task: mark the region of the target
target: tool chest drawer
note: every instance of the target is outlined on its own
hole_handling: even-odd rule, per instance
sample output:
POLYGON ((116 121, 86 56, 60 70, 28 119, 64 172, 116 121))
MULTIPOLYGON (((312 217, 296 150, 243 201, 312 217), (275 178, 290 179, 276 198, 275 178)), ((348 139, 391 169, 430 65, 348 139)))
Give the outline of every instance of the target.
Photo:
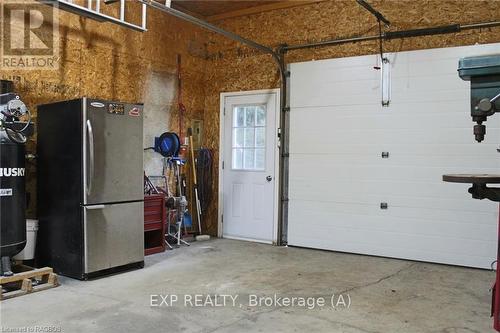
POLYGON ((165 231, 165 218, 166 214, 165 205, 165 196, 161 194, 156 194, 152 195, 144 195, 144 237, 145 255, 162 252, 165 250, 165 243, 164 239, 165 231))

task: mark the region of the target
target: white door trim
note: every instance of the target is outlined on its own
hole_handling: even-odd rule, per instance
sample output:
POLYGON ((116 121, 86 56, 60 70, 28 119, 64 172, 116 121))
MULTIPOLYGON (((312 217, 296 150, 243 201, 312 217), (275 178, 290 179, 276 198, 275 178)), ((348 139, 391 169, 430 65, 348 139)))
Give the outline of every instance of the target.
MULTIPOLYGON (((276 146, 274 151, 275 161, 275 179, 278 180, 280 175, 279 168, 279 150, 280 140, 278 136, 279 131, 280 109, 280 89, 265 89, 263 90, 258 90, 234 92, 226 92, 220 94, 220 105, 219 126, 220 130, 219 137, 219 161, 218 202, 218 237, 223 238, 222 216, 224 211, 223 195, 224 183, 224 171, 222 167, 224 154, 224 141, 225 131, 224 112, 225 102, 227 97, 267 94, 275 94, 275 124, 276 146)), ((274 205, 273 238, 272 244, 277 246, 278 238, 278 226, 279 192, 279 181, 274 181, 274 191, 275 195, 274 200, 274 205)))

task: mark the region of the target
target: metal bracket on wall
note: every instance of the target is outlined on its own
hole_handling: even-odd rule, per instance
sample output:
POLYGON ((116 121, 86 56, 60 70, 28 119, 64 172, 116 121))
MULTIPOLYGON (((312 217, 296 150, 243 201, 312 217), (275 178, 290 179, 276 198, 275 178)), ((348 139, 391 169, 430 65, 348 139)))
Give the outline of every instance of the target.
MULTIPOLYGON (((144 4, 141 5, 141 23, 140 25, 127 21, 125 15, 127 0, 109 0, 103 2, 106 6, 119 1, 119 17, 114 17, 101 12, 101 0, 86 0, 87 5, 84 6, 76 4, 71 0, 38 0, 41 2, 55 7, 65 11, 69 12, 101 22, 108 22, 120 25, 134 30, 143 32, 147 30, 146 26, 147 20, 147 6, 144 4)), ((166 1, 166 5, 170 6, 170 1, 166 1)))

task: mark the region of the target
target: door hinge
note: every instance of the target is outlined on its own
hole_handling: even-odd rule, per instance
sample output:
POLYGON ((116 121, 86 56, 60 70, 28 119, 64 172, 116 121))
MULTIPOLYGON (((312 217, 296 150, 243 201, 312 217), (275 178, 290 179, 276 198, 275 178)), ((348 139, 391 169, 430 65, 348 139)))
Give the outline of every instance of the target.
POLYGON ((224 117, 226 114, 226 109, 224 106, 223 113, 224 117))
POLYGON ((226 168, 225 167, 225 163, 226 162, 222 161, 222 169, 226 168))
POLYGON ((221 218, 221 223, 225 222, 224 221, 224 217, 222 213, 221 218))

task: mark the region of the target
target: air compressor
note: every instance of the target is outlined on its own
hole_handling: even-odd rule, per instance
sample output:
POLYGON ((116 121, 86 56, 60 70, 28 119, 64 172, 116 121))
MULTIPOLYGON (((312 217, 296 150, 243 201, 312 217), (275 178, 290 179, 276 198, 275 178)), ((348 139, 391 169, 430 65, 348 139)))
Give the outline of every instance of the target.
POLYGON ((0 274, 6 276, 12 275, 11 258, 24 249, 26 242, 26 221, 25 217, 26 203, 25 180, 25 144, 28 136, 33 135, 33 126, 31 122, 31 114, 17 93, 10 92, 0 94, 0 255, 1 259, 0 274))

